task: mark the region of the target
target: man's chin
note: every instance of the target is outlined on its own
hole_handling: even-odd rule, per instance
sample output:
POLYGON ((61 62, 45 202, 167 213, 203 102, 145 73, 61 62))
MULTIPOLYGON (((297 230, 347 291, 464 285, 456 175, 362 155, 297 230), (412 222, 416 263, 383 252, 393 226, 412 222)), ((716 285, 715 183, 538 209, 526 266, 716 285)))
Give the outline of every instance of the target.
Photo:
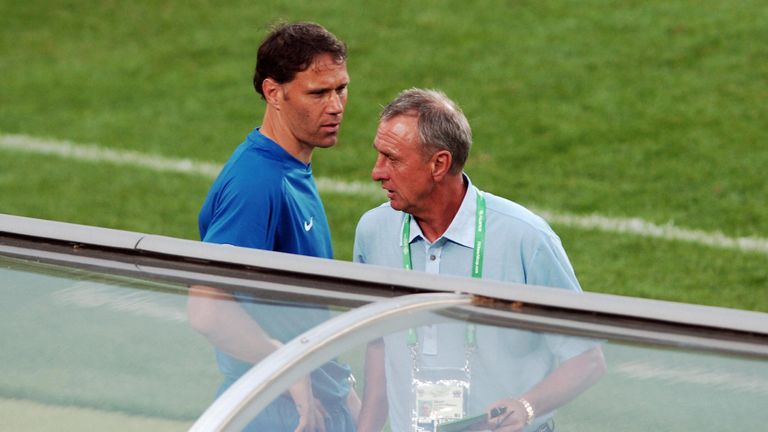
POLYGON ((392 209, 399 211, 405 210, 403 209, 406 208, 396 201, 392 199, 389 199, 389 203, 392 209))
POLYGON ((328 138, 321 140, 315 144, 315 147, 324 148, 328 148, 332 147, 337 144, 338 140, 337 136, 333 136, 332 138, 328 138))

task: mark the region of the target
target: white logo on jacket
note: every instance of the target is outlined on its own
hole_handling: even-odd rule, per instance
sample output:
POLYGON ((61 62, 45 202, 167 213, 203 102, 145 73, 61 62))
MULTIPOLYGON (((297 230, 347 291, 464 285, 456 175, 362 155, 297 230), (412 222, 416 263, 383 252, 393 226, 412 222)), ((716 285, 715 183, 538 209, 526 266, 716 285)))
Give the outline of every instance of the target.
POLYGON ((310 231, 313 226, 314 221, 313 218, 314 217, 310 217, 309 221, 304 221, 304 228, 306 232, 310 231))

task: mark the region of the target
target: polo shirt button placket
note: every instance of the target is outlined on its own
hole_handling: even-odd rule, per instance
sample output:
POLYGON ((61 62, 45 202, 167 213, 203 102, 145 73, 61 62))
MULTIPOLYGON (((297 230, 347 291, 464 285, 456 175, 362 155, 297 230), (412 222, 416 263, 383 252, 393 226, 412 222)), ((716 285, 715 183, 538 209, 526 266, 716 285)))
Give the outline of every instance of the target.
POLYGON ((427 249, 427 253, 426 272, 434 274, 439 274, 440 270, 440 256, 441 248, 433 245, 427 249))

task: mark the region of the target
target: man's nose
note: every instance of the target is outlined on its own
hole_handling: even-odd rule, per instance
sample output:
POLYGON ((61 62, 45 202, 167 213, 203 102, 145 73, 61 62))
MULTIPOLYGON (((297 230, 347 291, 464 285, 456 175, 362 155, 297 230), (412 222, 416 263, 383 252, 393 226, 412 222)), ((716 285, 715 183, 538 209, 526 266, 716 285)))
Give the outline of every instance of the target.
POLYGON ((385 171, 384 160, 383 156, 379 155, 376 160, 373 167, 371 174, 371 178, 375 181, 381 181, 385 179, 385 171))
POLYGON ((345 104, 345 95, 335 92, 334 91, 330 97, 328 108, 329 113, 334 114, 339 114, 343 113, 345 104))

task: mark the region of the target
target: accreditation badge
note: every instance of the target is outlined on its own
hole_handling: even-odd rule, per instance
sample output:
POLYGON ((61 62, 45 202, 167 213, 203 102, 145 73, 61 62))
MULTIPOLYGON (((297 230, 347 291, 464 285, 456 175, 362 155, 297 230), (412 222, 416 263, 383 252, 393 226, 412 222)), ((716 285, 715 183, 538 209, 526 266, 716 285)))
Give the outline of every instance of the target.
MULTIPOLYGON (((469 389, 469 381, 465 379, 445 379, 431 380, 414 377, 413 384, 415 396, 415 403, 412 417, 415 430, 419 432, 434 432, 438 424, 459 419, 465 416, 469 389)), ((455 370, 456 374, 463 372, 455 370)), ((446 373, 447 369, 439 372, 446 373)))
POLYGON ((433 325, 420 328, 421 339, 415 329, 409 329, 406 339, 413 362, 411 387, 413 396, 412 403, 411 430, 418 432, 434 432, 439 424, 457 420, 466 416, 471 380, 471 358, 476 345, 476 331, 474 325, 469 324, 465 332, 465 347, 463 359, 461 357, 452 359, 443 358, 436 362, 434 358, 428 363, 432 366, 425 366, 421 359, 438 356, 437 327, 433 325), (451 367, 435 366, 436 363, 459 365, 451 367))

